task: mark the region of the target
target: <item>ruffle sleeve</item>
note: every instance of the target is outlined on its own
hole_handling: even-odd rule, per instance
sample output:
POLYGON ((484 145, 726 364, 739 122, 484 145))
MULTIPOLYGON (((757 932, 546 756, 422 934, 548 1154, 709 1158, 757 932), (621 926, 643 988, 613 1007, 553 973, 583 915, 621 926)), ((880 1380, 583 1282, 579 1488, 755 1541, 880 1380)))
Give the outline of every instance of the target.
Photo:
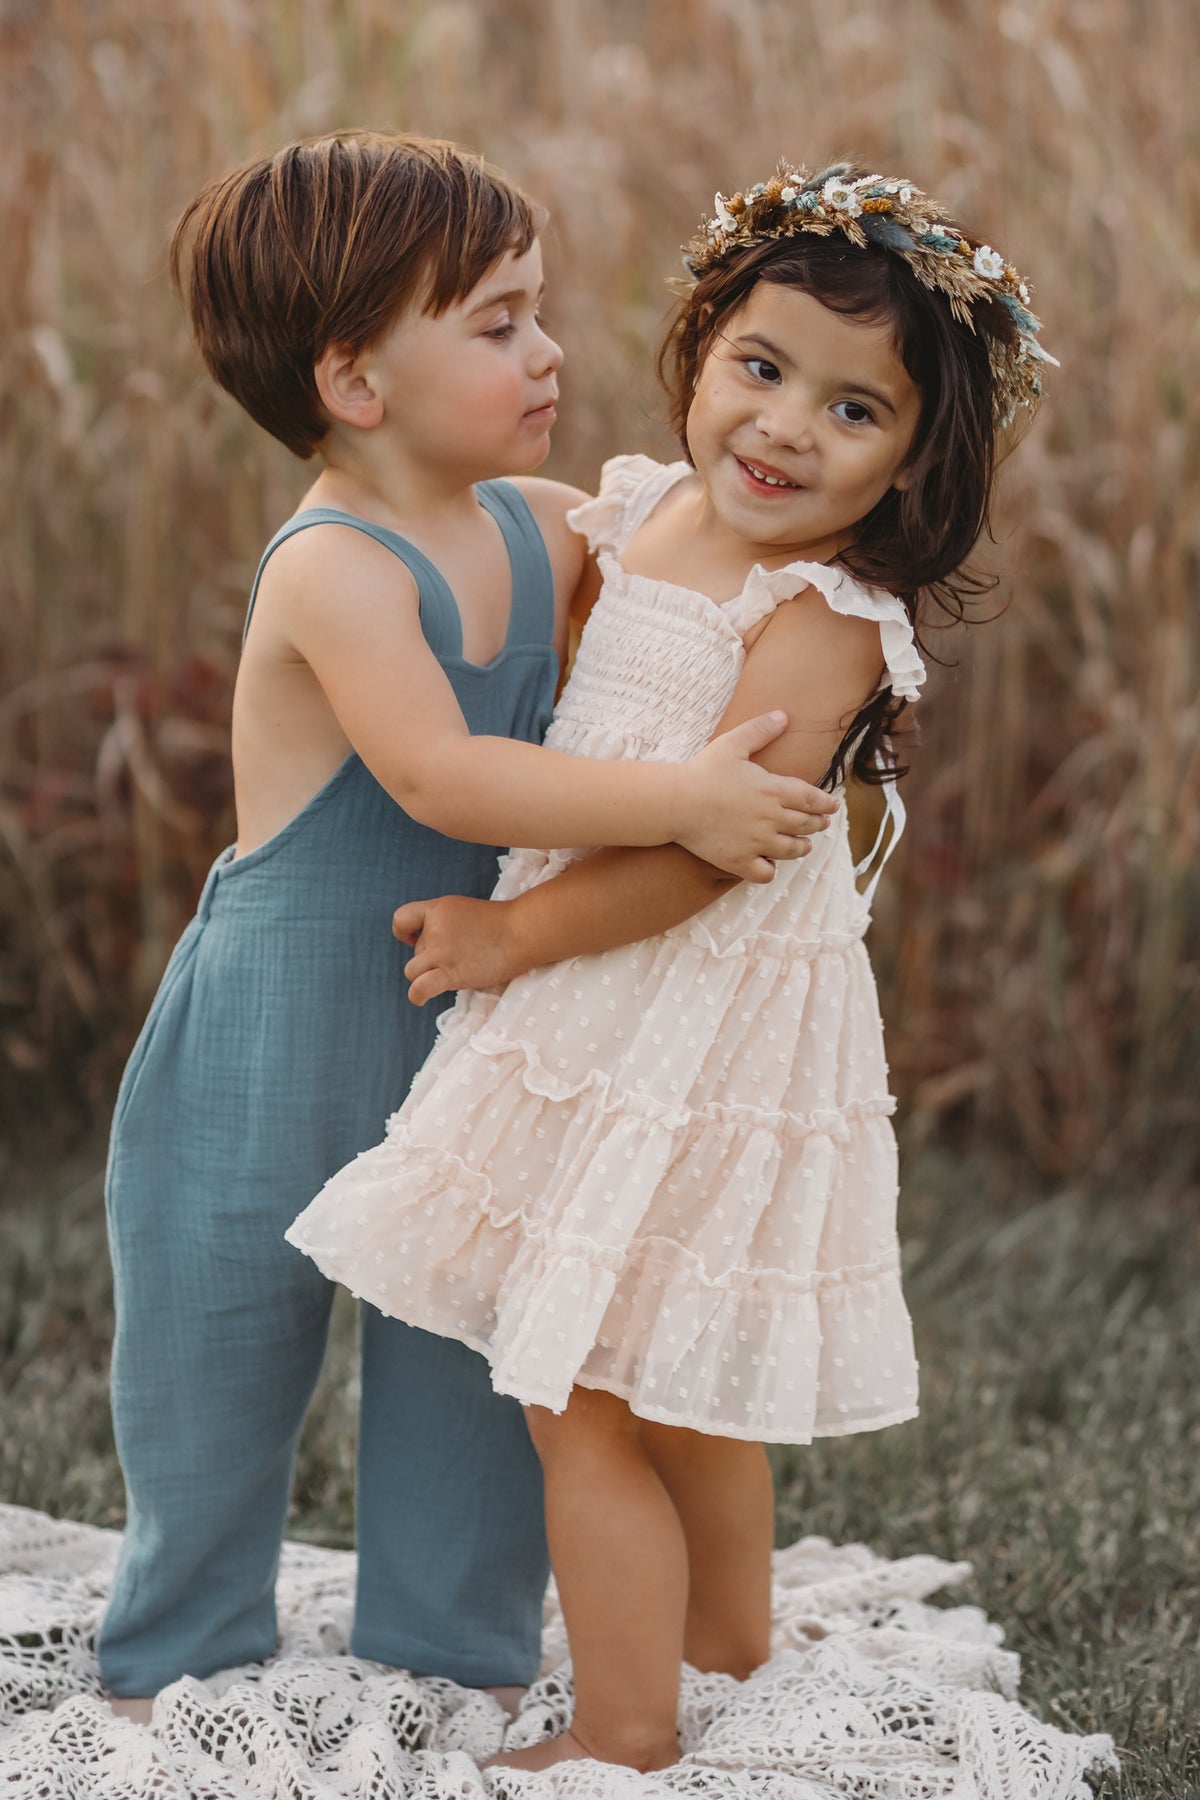
POLYGON ((886 672, 883 684, 891 687, 896 697, 915 702, 926 677, 926 669, 916 645, 913 627, 903 603, 885 590, 869 587, 842 570, 823 564, 801 560, 774 571, 755 566, 741 594, 723 608, 728 619, 742 635, 809 584, 821 592, 831 608, 842 615, 866 618, 878 624, 886 672))
POLYGON ((592 552, 608 551, 619 555, 649 508, 688 465, 664 465, 645 455, 631 454, 610 458, 603 464, 598 494, 566 513, 566 523, 575 531, 585 536, 592 552))

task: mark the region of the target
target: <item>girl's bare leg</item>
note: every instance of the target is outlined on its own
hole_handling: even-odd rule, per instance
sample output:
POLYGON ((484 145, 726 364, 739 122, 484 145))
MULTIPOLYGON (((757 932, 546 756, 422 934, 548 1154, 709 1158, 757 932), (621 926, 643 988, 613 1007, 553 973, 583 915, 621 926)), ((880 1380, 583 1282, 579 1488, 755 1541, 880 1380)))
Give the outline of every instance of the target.
POLYGON ((576 1388, 561 1416, 540 1408, 526 1409, 530 1432, 543 1464, 549 1548, 571 1648, 576 1700, 571 1730, 549 1743, 492 1759, 505 1765, 540 1769, 558 1761, 588 1757, 647 1771, 669 1766, 679 1758, 676 1720, 688 1585, 687 1552, 678 1514, 641 1441, 641 1424, 624 1403, 606 1392, 576 1388))
POLYGON ((727 1672, 743 1680, 769 1656, 771 1589, 771 1554, 774 1538, 774 1505, 771 1473, 763 1446, 642 1421, 642 1441, 680 1519, 688 1550, 689 1588, 684 1645, 685 1660, 699 1670, 727 1672))

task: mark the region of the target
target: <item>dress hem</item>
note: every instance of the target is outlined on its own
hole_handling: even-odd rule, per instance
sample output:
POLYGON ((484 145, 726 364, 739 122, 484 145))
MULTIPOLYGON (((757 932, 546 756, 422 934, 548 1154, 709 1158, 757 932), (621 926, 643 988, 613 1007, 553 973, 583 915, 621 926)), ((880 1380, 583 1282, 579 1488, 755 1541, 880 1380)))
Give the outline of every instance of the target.
MULTIPOLYGON (((844 1424, 821 1424, 804 1434, 775 1435, 742 1427, 681 1418, 664 1409, 635 1405, 631 1386, 577 1373, 570 1385, 608 1392, 627 1403, 635 1417, 732 1440, 804 1447, 819 1438, 838 1438, 910 1421, 919 1415, 919 1408, 915 1405, 844 1424)), ((501 1397, 514 1399, 523 1406, 540 1406, 560 1416, 566 1408, 545 1400, 524 1395, 513 1388, 496 1386, 491 1345, 473 1334, 447 1325, 444 1320, 422 1317, 417 1307, 401 1315, 363 1289, 341 1277, 332 1276, 358 1300, 410 1326, 459 1343, 483 1357, 489 1367, 494 1392, 501 1397)), ((289 1234, 285 1234, 286 1241, 321 1266, 314 1255, 289 1234)))

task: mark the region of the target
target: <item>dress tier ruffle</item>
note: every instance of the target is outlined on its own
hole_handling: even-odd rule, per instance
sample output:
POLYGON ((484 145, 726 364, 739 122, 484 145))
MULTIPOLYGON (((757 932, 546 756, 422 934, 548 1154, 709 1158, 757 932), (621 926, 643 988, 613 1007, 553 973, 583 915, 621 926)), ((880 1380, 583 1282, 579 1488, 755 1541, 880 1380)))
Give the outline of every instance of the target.
MULTIPOLYGON (((496 1390, 561 1411, 575 1383, 616 1392, 642 1417, 733 1437, 789 1443, 883 1426, 916 1413, 916 1364, 900 1282, 895 1228, 896 1156, 876 990, 863 941, 869 909, 856 891, 844 808, 805 859, 782 865, 770 885, 735 888, 693 919, 649 941, 529 972, 500 992, 461 995, 384 1141, 336 1174, 287 1234, 325 1271, 389 1314, 471 1345, 489 1358, 496 1390)), ((901 604, 814 564, 754 574, 740 597, 723 607, 685 589, 624 574, 617 559, 625 541, 684 468, 624 457, 607 466, 600 496, 574 515, 599 549, 605 582, 546 743, 589 757, 689 758, 709 739, 738 680, 748 627, 810 580, 836 605, 897 627, 883 643, 891 681, 914 692, 922 674, 901 604)), ((517 851, 503 859, 497 899, 527 890, 584 853, 517 851)))

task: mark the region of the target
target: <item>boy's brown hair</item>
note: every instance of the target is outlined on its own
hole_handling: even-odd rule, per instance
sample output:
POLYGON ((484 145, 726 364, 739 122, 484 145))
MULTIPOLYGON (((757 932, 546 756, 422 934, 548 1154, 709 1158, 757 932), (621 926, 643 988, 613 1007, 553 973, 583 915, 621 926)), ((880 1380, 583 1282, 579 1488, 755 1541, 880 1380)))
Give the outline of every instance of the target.
POLYGON ((213 377, 257 422, 301 457, 310 457, 329 429, 314 378, 314 365, 331 343, 358 353, 379 339, 405 307, 415 303, 434 316, 465 297, 507 251, 526 253, 545 218, 519 189, 482 160, 444 141, 350 130, 296 143, 210 182, 185 210, 173 234, 170 253, 171 276, 185 298, 202 355, 213 377))

